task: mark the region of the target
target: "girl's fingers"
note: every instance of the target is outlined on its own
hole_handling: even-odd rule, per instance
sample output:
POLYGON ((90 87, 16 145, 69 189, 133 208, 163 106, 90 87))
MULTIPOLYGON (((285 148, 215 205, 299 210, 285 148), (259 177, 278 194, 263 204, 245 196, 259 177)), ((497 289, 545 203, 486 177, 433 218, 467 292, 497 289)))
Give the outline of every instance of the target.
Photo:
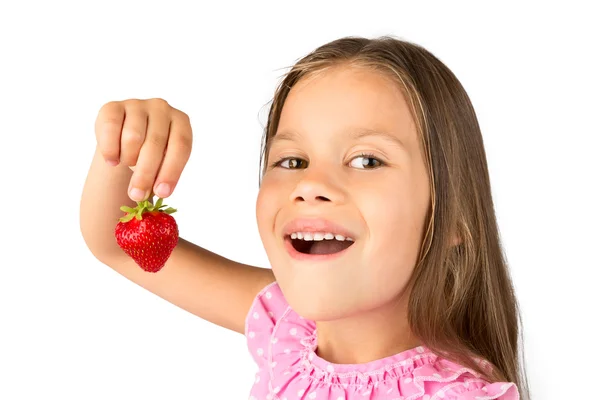
POLYGON ((95 127, 98 146, 103 157, 111 165, 116 165, 120 162, 129 167, 133 172, 128 191, 130 198, 135 201, 147 200, 153 193, 163 198, 171 195, 191 154, 192 144, 192 131, 188 115, 172 107, 162 99, 141 100, 131 99, 130 100, 106 103, 101 109, 97 118, 95 127))
POLYGON ((109 102, 102 106, 98 114, 95 124, 95 131, 97 143, 99 150, 106 162, 113 166, 118 164, 120 157, 121 135, 125 114, 125 108, 122 102, 109 102))
POLYGON ((189 117, 183 112, 174 109, 172 115, 167 147, 163 162, 154 185, 153 192, 158 196, 162 198, 168 197, 173 191, 179 180, 183 170, 190 156, 192 148, 192 132, 189 117))
POLYGON ((125 117, 121 133, 120 144, 121 148, 120 155, 120 161, 128 166, 135 166, 137 162, 138 156, 146 137, 147 122, 148 116, 144 108, 134 101, 135 102, 128 102, 125 108, 125 117))
POLYGON ((140 151, 130 185, 129 190, 130 198, 135 201, 142 201, 149 197, 164 156, 169 136, 169 129, 171 121, 171 116, 169 110, 165 107, 156 107, 150 106, 148 113, 148 122, 145 135, 145 139, 140 151))

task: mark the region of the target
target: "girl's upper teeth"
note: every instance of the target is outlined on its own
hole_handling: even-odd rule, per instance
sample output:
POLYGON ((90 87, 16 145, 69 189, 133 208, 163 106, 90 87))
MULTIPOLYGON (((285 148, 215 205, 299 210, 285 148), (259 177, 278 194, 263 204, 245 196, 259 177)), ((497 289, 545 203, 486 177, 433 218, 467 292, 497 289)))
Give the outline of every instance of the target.
POLYGON ((290 235, 292 239, 301 239, 307 241, 311 241, 332 240, 334 239, 340 241, 353 241, 353 239, 345 236, 328 232, 295 232, 290 235))

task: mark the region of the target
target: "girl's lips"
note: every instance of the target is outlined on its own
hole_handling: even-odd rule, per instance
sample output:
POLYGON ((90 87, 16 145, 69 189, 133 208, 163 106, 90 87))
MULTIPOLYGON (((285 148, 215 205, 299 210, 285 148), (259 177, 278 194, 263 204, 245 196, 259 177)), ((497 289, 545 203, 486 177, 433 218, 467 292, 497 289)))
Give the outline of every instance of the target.
POLYGON ((353 247, 354 243, 345 249, 335 253, 329 254, 310 254, 302 253, 296 250, 292 244, 289 236, 284 237, 284 246, 289 255, 293 258, 300 261, 309 261, 313 262, 326 261, 330 261, 340 257, 347 253, 350 248, 353 247))
POLYGON ((325 219, 319 218, 298 218, 285 225, 282 232, 284 237, 288 237, 291 233, 298 232, 327 232, 335 234, 339 234, 345 237, 356 239, 356 234, 347 229, 341 225, 325 219))

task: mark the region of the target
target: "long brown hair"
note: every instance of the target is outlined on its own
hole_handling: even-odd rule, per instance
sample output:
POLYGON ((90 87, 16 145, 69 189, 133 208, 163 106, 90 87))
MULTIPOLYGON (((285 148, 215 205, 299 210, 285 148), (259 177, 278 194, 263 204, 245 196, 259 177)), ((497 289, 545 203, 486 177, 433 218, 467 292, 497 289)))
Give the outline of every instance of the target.
POLYGON ((451 70, 430 52, 418 45, 388 35, 373 39, 358 37, 345 37, 323 45, 301 59, 286 73, 273 98, 263 139, 261 155, 261 177, 264 171, 271 140, 277 131, 281 112, 289 91, 301 79, 340 65, 356 65, 372 69, 395 79, 408 102, 421 139, 430 178, 431 201, 418 263, 412 276, 408 317, 412 331, 426 346, 439 355, 476 371, 491 381, 508 381, 516 383, 523 399, 530 397, 519 344, 521 322, 517 301, 500 241, 492 197, 486 157, 481 132, 475 112, 466 91, 451 70), (454 236, 459 238, 459 244, 450 241, 454 236))

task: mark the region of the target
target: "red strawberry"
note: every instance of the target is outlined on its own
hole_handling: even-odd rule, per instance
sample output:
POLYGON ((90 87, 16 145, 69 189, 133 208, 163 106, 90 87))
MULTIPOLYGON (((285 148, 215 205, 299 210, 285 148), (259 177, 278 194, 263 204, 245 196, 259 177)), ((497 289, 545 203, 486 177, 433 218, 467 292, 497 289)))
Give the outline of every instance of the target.
POLYGON ((161 270, 170 256, 178 241, 179 236, 178 227, 174 219, 170 214, 177 210, 170 208, 163 210, 166 205, 162 204, 163 199, 159 198, 154 206, 148 200, 139 202, 135 208, 123 206, 119 209, 127 213, 118 223, 115 229, 115 235, 118 245, 144 270, 148 272, 157 272, 161 270))

